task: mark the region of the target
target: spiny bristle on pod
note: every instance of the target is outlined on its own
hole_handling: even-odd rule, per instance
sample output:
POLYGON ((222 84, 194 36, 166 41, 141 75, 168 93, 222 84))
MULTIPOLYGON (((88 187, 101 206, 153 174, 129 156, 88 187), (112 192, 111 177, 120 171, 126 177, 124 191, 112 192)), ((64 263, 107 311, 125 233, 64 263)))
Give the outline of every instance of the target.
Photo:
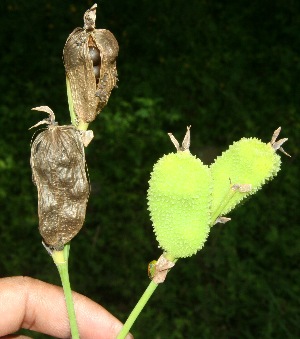
POLYGON ((245 198, 254 193, 262 187, 262 185, 276 176, 280 168, 281 161, 280 157, 276 152, 278 149, 287 154, 282 148, 282 144, 287 140, 287 138, 276 141, 280 131, 280 127, 274 133, 270 143, 265 143, 256 138, 243 138, 239 141, 232 144, 227 151, 223 152, 210 167, 213 180, 212 207, 212 226, 219 217, 228 213, 240 202, 245 198))
POLYGON ((194 254, 203 247, 209 232, 212 180, 209 168, 189 152, 190 138, 190 127, 188 127, 186 135, 181 147, 172 134, 169 135, 178 152, 165 155, 155 164, 149 182, 148 197, 148 207, 153 225, 155 234, 161 248, 174 258, 188 257, 194 254))

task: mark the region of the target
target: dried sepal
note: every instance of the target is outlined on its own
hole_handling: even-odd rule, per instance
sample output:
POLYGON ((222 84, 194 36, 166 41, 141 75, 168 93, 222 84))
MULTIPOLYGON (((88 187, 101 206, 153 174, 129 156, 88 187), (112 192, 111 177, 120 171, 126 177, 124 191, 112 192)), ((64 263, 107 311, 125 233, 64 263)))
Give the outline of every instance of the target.
POLYGON ((280 126, 279 128, 275 130, 271 139, 270 144, 272 148, 276 151, 279 150, 286 155, 290 157, 292 157, 287 153, 286 153, 282 147, 283 143, 284 143, 289 139, 287 138, 283 138, 279 140, 276 140, 280 134, 281 128, 280 126))
POLYGON ((84 17, 84 29, 88 31, 90 30, 94 30, 95 28, 96 14, 97 4, 94 4, 90 9, 85 12, 84 17))
POLYGON ((165 280, 168 273, 171 268, 175 266, 175 263, 169 260, 162 254, 156 262, 151 262, 153 265, 151 275, 152 275, 152 279, 156 284, 163 283, 165 280))
POLYGON ((87 147, 91 141, 94 137, 94 134, 92 130, 88 130, 86 131, 80 131, 81 138, 84 146, 87 147))
POLYGON ((96 11, 96 3, 84 14, 84 27, 75 29, 69 36, 66 42, 63 52, 63 57, 67 80, 67 85, 69 88, 69 101, 72 100, 71 106, 74 111, 76 121, 72 122, 76 125, 80 122, 88 123, 94 120, 99 113, 107 103, 112 90, 116 86, 117 80, 116 60, 119 48, 117 41, 112 33, 105 29, 95 29, 96 11))
POLYGON ((177 151, 177 152, 184 151, 188 151, 190 146, 190 130, 191 126, 187 126, 187 131, 183 140, 182 145, 181 147, 179 143, 172 133, 168 133, 169 136, 177 151))
POLYGON ((49 114, 49 117, 44 119, 40 121, 36 124, 30 127, 29 129, 31 129, 43 124, 55 125, 57 124, 55 121, 55 115, 51 108, 47 106, 39 106, 31 109, 37 111, 45 112, 49 114))
POLYGON ((250 184, 234 184, 231 186, 231 190, 233 191, 237 191, 241 193, 246 193, 251 192, 252 188, 252 185, 250 184))
POLYGON ((219 217, 215 220, 214 225, 218 223, 224 224, 230 221, 232 219, 227 217, 221 216, 219 217))
POLYGON ((30 160, 34 182, 37 187, 38 193, 38 202, 39 230, 46 245, 58 251, 77 234, 81 228, 85 219, 86 207, 90 190, 88 179, 86 173, 86 168, 84 148, 80 132, 72 126, 59 126, 55 123, 50 123, 48 128, 37 135, 31 146, 31 156, 30 160))

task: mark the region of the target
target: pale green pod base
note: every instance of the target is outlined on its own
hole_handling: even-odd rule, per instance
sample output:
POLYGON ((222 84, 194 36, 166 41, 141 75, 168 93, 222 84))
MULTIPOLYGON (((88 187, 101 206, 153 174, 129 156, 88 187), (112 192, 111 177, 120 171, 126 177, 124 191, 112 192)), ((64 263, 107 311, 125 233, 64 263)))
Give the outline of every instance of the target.
POLYGON ((210 167, 214 185, 212 203, 212 225, 220 215, 224 215, 233 209, 241 200, 260 189, 265 182, 271 179, 276 175, 280 168, 281 161, 280 156, 276 154, 272 146, 261 141, 255 138, 244 138, 230 146, 228 150, 222 153, 210 167), (252 188, 249 192, 242 192, 232 189, 234 185, 248 185, 250 184, 252 188))
POLYGON ((149 182, 148 197, 148 205, 155 233, 160 246, 174 258, 188 257, 194 254, 202 248, 209 232, 212 180, 209 168, 205 165, 188 151, 171 153, 162 157, 155 165, 149 182))

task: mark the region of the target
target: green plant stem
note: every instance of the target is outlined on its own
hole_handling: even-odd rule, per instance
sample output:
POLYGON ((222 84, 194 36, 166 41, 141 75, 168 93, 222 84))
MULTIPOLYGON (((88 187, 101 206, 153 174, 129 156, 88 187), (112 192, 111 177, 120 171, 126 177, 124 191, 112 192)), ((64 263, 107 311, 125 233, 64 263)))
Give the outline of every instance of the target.
POLYGON ((72 97, 71 92, 70 83, 68 77, 66 77, 67 96, 68 100, 69 110, 71 119, 71 123, 75 126, 76 126, 76 116, 74 110, 72 97))
POLYGON ((68 267, 68 263, 69 251, 70 245, 68 244, 64 246, 64 251, 53 251, 52 256, 53 260, 57 267, 61 280, 64 292, 67 309, 68 314, 69 318, 72 339, 79 339, 79 333, 76 318, 73 300, 72 296, 72 292, 69 279, 68 267))
MULTIPOLYGON (((70 244, 66 244, 63 251, 54 251, 52 254, 53 259, 58 269, 62 284, 64 292, 71 331, 72 339, 79 339, 79 334, 74 307, 71 288, 70 284, 68 268, 68 260, 69 256, 70 244)), ((68 100, 69 109, 71 120, 72 125, 79 130, 84 131, 88 129, 89 124, 82 121, 78 121, 75 113, 74 108, 71 91, 70 84, 68 77, 66 77, 67 94, 68 100)))
POLYGON ((222 215, 222 213, 225 209, 231 200, 237 192, 238 191, 234 191, 230 189, 229 190, 229 191, 220 204, 212 213, 211 222, 212 220, 211 226, 211 228, 214 224, 217 218, 222 215))
POLYGON ((142 310, 150 298, 157 287, 159 285, 151 281, 147 288, 134 308, 130 314, 122 329, 120 333, 118 334, 117 339, 124 339, 129 332, 132 326, 142 310))
POLYGON ((82 121, 77 121, 77 118, 75 113, 74 108, 71 91, 70 84, 68 77, 66 75, 66 80, 67 94, 69 109, 71 120, 72 125, 76 127, 79 130, 86 131, 89 125, 89 124, 82 121))

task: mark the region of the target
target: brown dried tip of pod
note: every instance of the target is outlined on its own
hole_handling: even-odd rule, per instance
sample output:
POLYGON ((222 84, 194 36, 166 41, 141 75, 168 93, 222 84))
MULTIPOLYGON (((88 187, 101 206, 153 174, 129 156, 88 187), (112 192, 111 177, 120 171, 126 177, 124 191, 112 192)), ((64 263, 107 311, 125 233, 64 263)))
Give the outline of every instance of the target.
POLYGON ((113 88, 116 87, 117 79, 116 59, 118 54, 119 48, 118 43, 113 34, 109 31, 105 29, 95 29, 96 11, 97 6, 95 3, 84 15, 84 27, 75 29, 69 36, 64 47, 63 54, 64 65, 71 92, 74 111, 76 116, 77 122, 82 121, 86 123, 93 121, 107 103, 113 88))
POLYGON ((30 162, 32 170, 34 184, 37 186, 38 194, 39 231, 46 245, 56 250, 59 250, 76 235, 83 226, 90 189, 89 183, 86 173, 86 168, 84 148, 80 132, 76 130, 73 126, 58 126, 54 121, 48 122, 48 128, 37 135, 31 146, 31 155, 30 162))

